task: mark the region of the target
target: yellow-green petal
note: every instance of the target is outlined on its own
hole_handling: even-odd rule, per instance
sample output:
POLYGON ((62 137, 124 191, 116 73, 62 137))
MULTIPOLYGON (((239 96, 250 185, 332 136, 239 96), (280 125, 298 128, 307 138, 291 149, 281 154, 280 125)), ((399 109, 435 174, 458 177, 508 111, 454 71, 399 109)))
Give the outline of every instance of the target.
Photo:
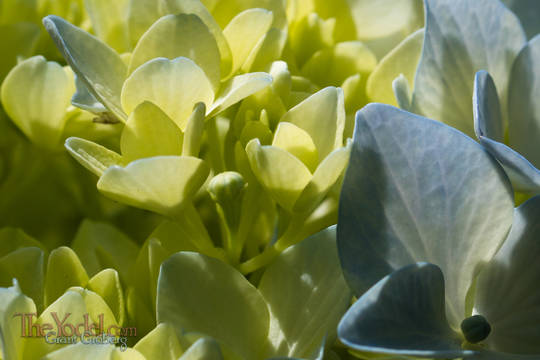
POLYGON ((172 360, 176 360, 181 356, 183 352, 174 329, 170 324, 165 322, 159 324, 149 333, 139 341, 137 343, 133 348, 149 359, 172 360))
POLYGON ((52 251, 49 257, 48 262, 45 281, 45 305, 47 306, 51 304, 63 294, 69 288, 75 286, 86 286, 88 280, 88 276, 82 264, 74 251, 67 247, 64 246, 52 251))
POLYGON ((302 193, 294 206, 294 210, 299 212, 310 211, 320 203, 326 195, 332 186, 336 183, 343 173, 348 163, 350 147, 350 145, 335 150, 327 156, 317 168, 313 175, 313 177, 302 193))
POLYGON ((173 60, 158 58, 150 61, 135 70, 126 81, 123 87, 121 97, 123 109, 129 114, 140 104, 145 101, 151 101, 167 114, 183 131, 194 106, 197 102, 203 102, 208 106, 213 103, 214 93, 210 82, 201 68, 188 58, 180 57, 173 60))
POLYGON ((308 133, 292 123, 282 122, 278 124, 272 143, 272 146, 278 147, 287 151, 302 161, 312 173, 317 168, 318 162, 318 153, 313 141, 308 133))
POLYGON ((223 33, 228 42, 232 52, 233 64, 233 68, 232 72, 234 75, 244 63, 258 42, 266 33, 269 30, 273 20, 272 12, 267 10, 255 8, 243 11, 233 18, 224 29, 223 33))
POLYGON ((197 16, 193 14, 178 14, 164 16, 157 21, 146 31, 137 44, 132 56, 128 72, 131 74, 134 70, 148 61, 158 57, 164 57, 170 59, 174 59, 181 56, 189 58, 195 62, 203 70, 213 86, 214 91, 219 89, 220 81, 220 55, 217 43, 214 37, 204 22, 197 16))
POLYGON ((149 101, 145 101, 136 107, 130 115, 122 133, 120 144, 122 155, 126 162, 129 162, 137 159, 162 155, 181 155, 182 151, 183 134, 176 124, 158 107, 149 101))
POLYGON ((202 338, 198 340, 191 346, 188 349, 178 360, 224 360, 219 344, 214 340, 210 338, 202 338))
POLYGON ((100 296, 107 303, 119 325, 123 325, 125 320, 125 305, 123 289, 117 271, 109 268, 110 269, 105 269, 95 275, 88 281, 87 288, 100 296))
POLYGON ((195 14, 204 22, 216 40, 220 52, 221 64, 221 74, 222 78, 227 78, 231 75, 232 69, 232 55, 231 50, 222 30, 215 20, 203 4, 198 0, 162 0, 163 6, 163 10, 170 14, 170 13, 177 14, 181 13, 186 14, 195 14))
POLYGON ((372 102, 380 102, 396 106, 398 105, 392 89, 392 81, 402 73, 408 81, 411 89, 414 88, 414 77, 421 53, 422 49, 424 33, 424 29, 420 29, 407 37, 396 47, 384 57, 370 75, 367 82, 367 95, 372 102))
POLYGON ((74 85, 62 67, 54 62, 47 62, 43 56, 36 56, 22 62, 11 71, 2 84, 1 93, 2 103, 6 112, 14 122, 31 141, 47 148, 53 148, 58 146, 66 122, 65 112, 70 103, 70 99, 74 91, 74 85))
POLYGON ((69 153, 84 167, 99 177, 104 173, 107 168, 114 165, 121 165, 123 162, 122 157, 118 154, 94 142, 74 137, 66 139, 65 146, 69 153))
POLYGON ((343 138, 343 131, 345 124, 345 111, 344 106, 343 93, 341 89, 333 87, 328 87, 312 95, 290 110, 282 117, 281 121, 289 122, 294 124, 306 131, 311 137, 317 148, 319 155, 319 162, 335 149, 342 146, 343 138))
POLYGON ((104 194, 113 199, 129 205, 156 212, 165 215, 174 216, 181 208, 184 203, 191 200, 209 175, 209 168, 202 160, 193 157, 177 156, 159 156, 133 161, 125 167, 114 166, 107 169, 98 182, 97 187, 104 194))
POLYGON ((270 85, 272 81, 272 77, 266 73, 257 72, 255 73, 250 73, 236 76, 224 83, 223 84, 219 93, 215 101, 208 110, 208 116, 213 116, 233 105, 245 98, 261 90, 270 85))
POLYGON ((273 199, 286 209, 291 210, 294 204, 304 189, 311 179, 312 175, 307 167, 298 159, 285 150, 271 146, 261 146, 258 139, 254 139, 247 144, 246 150, 251 168, 253 172, 259 181, 271 195, 273 199))
POLYGON ((91 21, 94 32, 101 40, 113 48, 119 53, 128 52, 130 49, 128 26, 126 16, 129 4, 129 0, 117 0, 113 1, 107 0, 84 0, 85 8, 91 21))

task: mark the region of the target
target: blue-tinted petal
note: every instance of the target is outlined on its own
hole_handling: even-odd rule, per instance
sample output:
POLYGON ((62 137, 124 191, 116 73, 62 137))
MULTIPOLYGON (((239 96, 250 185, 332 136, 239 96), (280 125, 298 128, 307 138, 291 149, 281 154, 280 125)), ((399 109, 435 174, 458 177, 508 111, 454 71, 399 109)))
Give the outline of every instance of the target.
POLYGON ((450 358, 465 357, 472 355, 472 351, 462 350, 460 337, 450 328, 445 315, 445 300, 444 277, 439 267, 425 262, 409 265, 394 272, 380 281, 360 298, 348 311, 339 324, 338 333, 340 340, 349 347, 361 351, 410 356, 436 358, 450 358))
POLYGON ((485 341, 490 349, 507 353, 528 354, 536 354, 540 359, 540 264, 538 260, 540 256, 540 195, 528 201, 515 210, 513 225, 507 239, 495 257, 480 274, 477 284, 477 291, 475 301, 475 311, 487 318, 492 328, 492 332, 485 341))
POLYGON ((526 158, 516 151, 501 143, 484 137, 480 137, 480 143, 500 162, 511 181, 514 188, 519 191, 527 193, 536 193, 540 192, 540 171, 529 162, 526 158))
POLYGON ((513 192, 506 176, 498 164, 478 143, 452 128, 440 123, 386 105, 371 104, 358 112, 355 133, 349 165, 342 188, 338 222, 338 247, 343 269, 350 286, 359 295, 387 274, 403 266, 420 261, 426 261, 440 266, 447 281, 447 315, 453 327, 458 328, 465 315, 465 297, 473 279, 482 264, 490 260, 507 235, 513 216, 513 192))
POLYGON ((474 129, 477 137, 483 136, 502 143, 504 133, 502 115, 501 116, 500 104, 496 88, 493 79, 488 72, 482 70, 476 73, 474 83, 473 103, 474 125, 474 129))

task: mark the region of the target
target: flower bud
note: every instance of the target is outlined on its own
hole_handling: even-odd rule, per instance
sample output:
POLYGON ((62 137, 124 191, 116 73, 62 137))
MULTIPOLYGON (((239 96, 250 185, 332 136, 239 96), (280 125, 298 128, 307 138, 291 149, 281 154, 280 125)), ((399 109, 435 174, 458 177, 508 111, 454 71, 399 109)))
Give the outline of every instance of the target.
POLYGON ((486 318, 480 315, 474 315, 463 320, 461 324, 461 329, 464 335, 466 340, 470 343, 475 344, 480 342, 487 338, 491 331, 491 327, 486 318))

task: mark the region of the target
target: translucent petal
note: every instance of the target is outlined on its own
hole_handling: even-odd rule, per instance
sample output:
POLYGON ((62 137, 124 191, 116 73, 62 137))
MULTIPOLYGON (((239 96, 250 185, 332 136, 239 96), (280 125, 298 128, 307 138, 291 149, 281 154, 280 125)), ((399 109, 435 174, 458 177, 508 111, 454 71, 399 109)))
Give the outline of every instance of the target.
POLYGON ((540 192, 540 171, 522 155, 504 144, 484 137, 480 137, 480 142, 486 149, 490 153, 499 161, 510 179, 514 188, 519 191, 527 193, 536 193, 540 192))
POLYGON ((378 102, 385 103, 396 106, 398 105, 393 94, 392 87, 392 81, 402 73, 408 81, 411 89, 415 86, 413 82, 415 72, 421 55, 424 33, 424 29, 420 29, 411 34, 406 38, 383 58, 369 76, 366 86, 367 95, 372 102, 378 102))
POLYGON ((65 146, 69 153, 84 167, 99 177, 111 166, 116 165, 121 165, 123 162, 122 157, 118 154, 94 142, 74 137, 66 139, 65 146))
POLYGON ((138 247, 130 238, 108 223, 92 221, 86 218, 81 224, 73 241, 71 247, 77 254, 89 275, 92 276, 109 265, 101 263, 98 253, 100 249, 110 255, 113 260, 115 269, 124 277, 128 274, 133 264, 133 260, 137 255, 138 251, 138 247))
POLYGON ((356 301, 344 316, 338 327, 338 334, 341 341, 353 349, 366 352, 433 358, 466 358, 474 352, 461 349, 461 339, 450 327, 445 316, 445 297, 444 278, 441 270, 435 265, 424 263, 418 263, 406 266, 390 274, 378 282, 356 301))
POLYGON ((269 305, 272 323, 270 337, 274 345, 273 356, 284 356, 308 358, 319 350, 327 337, 332 342, 336 335, 335 331, 339 320, 350 304, 351 293, 343 277, 338 257, 335 236, 335 226, 324 230, 285 250, 266 270, 259 285, 259 290, 269 305))
POLYGON ((169 323, 160 323, 148 334, 136 343, 134 349, 140 352, 147 359, 176 360, 181 356, 183 352, 174 329, 169 323))
POLYGON ((201 338, 194 343, 178 360, 223 360, 223 358, 219 344, 216 341, 209 338, 201 338))
POLYGON ((14 122, 30 140, 42 146, 53 148, 59 145, 60 138, 62 134, 66 120, 65 113, 74 89, 69 78, 61 66, 54 62, 48 62, 41 56, 36 56, 22 62, 11 71, 2 84, 1 93, 2 103, 6 112, 14 122))
POLYGON ((48 306, 60 297, 68 288, 75 286, 85 287, 89 279, 87 274, 82 264, 74 251, 70 248, 63 246, 52 251, 49 256, 48 261, 45 282, 45 305, 48 306))
POLYGON ((137 160, 132 162, 125 167, 114 166, 107 169, 98 182, 97 186, 100 191, 111 198, 129 205, 153 211, 165 215, 173 216, 182 206, 184 202, 190 201, 195 194, 203 184, 209 173, 208 167, 202 160, 193 157, 175 156, 160 156, 137 160))
POLYGON ((23 331, 22 316, 17 316, 14 314, 29 314, 36 313, 36 308, 31 298, 24 295, 21 291, 16 280, 15 280, 12 287, 6 288, 0 288, 0 331, 1 351, 2 359, 22 360, 24 351, 24 339, 21 335, 23 331))
POLYGON ((183 332, 197 332, 205 334, 223 342, 233 350, 247 359, 256 359, 260 357, 262 349, 266 348, 269 319, 268 311, 264 300, 256 288, 250 283, 234 268, 218 260, 197 253, 181 252, 173 255, 162 264, 158 283, 157 306, 157 323, 170 322, 180 336, 183 332))
POLYGON ((471 2, 467 0, 425 0, 426 28, 422 54, 416 75, 412 103, 414 112, 443 122, 457 128, 470 136, 474 134, 471 101, 475 73, 479 70, 486 70, 491 74, 497 87, 503 114, 506 113, 506 99, 508 92, 508 74, 515 57, 526 41, 525 35, 516 16, 498 1, 482 0, 471 2))
POLYGON ((251 168, 257 178, 270 194, 275 201, 285 208, 290 210, 304 189, 311 179, 312 175, 306 166, 298 159, 283 149, 271 146, 261 146, 258 139, 254 139, 247 144, 246 150, 251 168))
POLYGON ((221 74, 222 78, 227 78, 232 73, 232 53, 228 43, 220 27, 216 22, 212 15, 208 11, 201 1, 197 0, 162 0, 164 11, 170 14, 195 14, 204 22, 216 40, 220 52, 221 64, 221 74))
POLYGON ((122 155, 127 162, 142 158, 163 155, 181 155, 182 151, 183 134, 176 124, 158 107, 149 101, 145 101, 136 107, 134 111, 130 114, 122 133, 120 144, 122 155))
POLYGON ((515 210, 512 228, 506 241, 493 259, 480 274, 476 286, 476 295, 474 303, 474 311, 486 317, 492 328, 492 332, 484 342, 490 350, 519 354, 540 354, 540 345, 537 341, 540 337, 540 330, 538 326, 540 319, 540 291, 537 290, 540 279, 540 265, 537 260, 540 255, 540 245, 538 241, 540 234, 540 228, 537 223, 540 218, 540 197, 534 197, 515 210))
POLYGON ((335 149, 342 146, 343 138, 343 131, 345 123, 345 114, 342 90, 334 87, 327 87, 312 95, 294 107, 285 114, 280 121, 292 123, 304 130, 308 132, 316 146, 319 154, 319 158, 318 162, 320 162, 331 152, 335 149))
POLYGON ((129 115, 140 104, 145 101, 149 101, 155 104, 164 112, 183 130, 195 104, 202 101, 208 106, 213 103, 214 97, 212 86, 202 69, 191 60, 182 56, 173 60, 162 58, 153 59, 136 69, 125 82, 122 91, 122 106, 129 115))
POLYGON ((161 15, 160 2, 153 0, 129 0, 127 20, 130 40, 132 47, 135 47, 140 38, 150 27, 153 23, 159 19, 161 15))
POLYGON ((215 101, 207 111, 209 117, 217 114, 249 96, 263 89, 272 83, 272 77, 266 73, 256 72, 236 76, 223 83, 215 101))
POLYGON ((232 74, 236 73, 244 63, 258 42, 266 33, 269 30, 273 20, 272 12, 262 9, 249 9, 240 13, 230 21, 223 31, 223 33, 228 42, 232 52, 233 62, 233 67, 232 74))
POLYGON ((121 120, 125 121, 127 117, 121 106, 120 97, 122 86, 127 74, 127 67, 116 52, 98 39, 84 31, 76 27, 59 17, 51 15, 42 19, 45 27, 68 63, 76 74, 87 86, 89 91, 116 116, 121 120))
POLYGON ((338 225, 338 244, 345 275, 356 294, 361 294, 381 278, 402 266, 420 261, 428 261, 441 267, 446 280, 447 317, 452 327, 457 329, 466 315, 465 298, 471 284, 483 264, 489 261, 505 239, 511 225, 513 208, 513 191, 504 173, 492 157, 477 143, 463 134, 441 123, 414 115, 387 105, 371 104, 357 113, 355 136, 341 194, 338 225))
POLYGON ((330 189, 338 180, 343 174, 348 164, 350 150, 350 146, 346 146, 335 150, 327 156, 317 168, 313 174, 312 178, 298 199, 294 207, 294 211, 305 212, 313 210, 323 199, 327 194, 330 189))
POLYGON ((320 50, 313 55, 301 69, 302 75, 308 78, 321 87, 330 85, 339 86, 349 76, 359 73, 366 76, 374 69, 377 63, 377 59, 370 49, 358 40, 339 43, 332 47, 320 50))
POLYGON ((540 96, 540 34, 530 41, 526 47, 520 52, 514 63, 511 74, 511 78, 509 88, 508 124, 509 146, 517 151, 524 156, 536 167, 540 167, 540 146, 538 142, 540 135, 540 103, 537 101, 540 96))
POLYGON ((178 57, 186 57, 191 59, 203 70, 210 81, 215 91, 219 90, 220 80, 220 56, 218 47, 215 39, 208 28, 198 16, 191 14, 179 14, 175 15, 167 15, 156 21, 140 39, 132 55, 129 67, 128 73, 132 73, 136 69, 148 61, 158 57, 164 57, 170 59, 174 59, 178 57))
POLYGON ((113 3, 108 0, 84 0, 85 9, 92 23, 92 27, 97 37, 120 53, 127 52, 131 49, 129 38, 128 25, 125 17, 129 4, 129 0, 115 0, 113 3))
POLYGON ((317 167, 318 163, 318 153, 314 143, 308 133, 290 122, 280 122, 275 132, 272 145, 287 151, 299 159, 307 166, 310 171, 314 171, 317 167))
POLYGON ((486 137, 499 142, 503 142, 504 133, 503 122, 498 95, 492 78, 487 72, 483 70, 476 73, 475 77, 473 99, 474 129, 477 137, 486 137))
POLYGON ((95 275, 88 281, 87 288, 100 296, 108 305, 119 325, 123 325, 125 320, 125 304, 124 295, 120 279, 116 270, 109 268, 101 271, 95 275))

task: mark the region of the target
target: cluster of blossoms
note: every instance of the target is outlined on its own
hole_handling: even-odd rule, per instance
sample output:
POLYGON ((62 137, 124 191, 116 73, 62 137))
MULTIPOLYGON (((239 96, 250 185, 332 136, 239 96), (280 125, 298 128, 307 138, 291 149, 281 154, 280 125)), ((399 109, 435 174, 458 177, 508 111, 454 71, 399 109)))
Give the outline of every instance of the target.
POLYGON ((114 0, 0 0, 0 43, 5 52, 0 62, 0 360, 52 359, 216 360, 406 358, 540 359, 540 241, 540 102, 540 1, 534 0, 114 0))

